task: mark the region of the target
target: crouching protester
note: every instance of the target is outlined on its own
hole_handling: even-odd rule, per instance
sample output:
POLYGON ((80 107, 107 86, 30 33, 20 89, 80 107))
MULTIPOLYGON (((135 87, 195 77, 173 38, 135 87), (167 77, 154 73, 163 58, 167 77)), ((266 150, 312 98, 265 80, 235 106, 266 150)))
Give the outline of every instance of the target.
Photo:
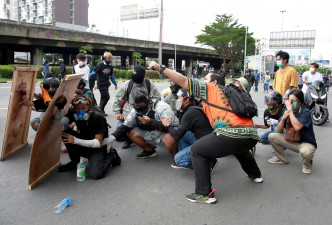
POLYGON ((151 157, 155 157, 157 155, 156 150, 156 145, 163 143, 168 151, 170 151, 174 155, 178 152, 177 146, 177 142, 173 139, 169 133, 164 133, 168 131, 163 125, 161 121, 162 117, 170 118, 170 124, 174 126, 178 126, 179 121, 168 104, 161 101, 153 101, 144 91, 137 91, 134 100, 134 107, 127 116, 123 124, 116 129, 108 139, 108 143, 110 144, 116 140, 118 140, 123 136, 127 134, 131 141, 139 146, 143 151, 135 157, 139 159, 151 157))
MULTIPOLYGON (((165 126, 171 135, 178 143, 178 153, 174 157, 174 163, 170 166, 175 169, 193 169, 191 160, 190 155, 191 146, 200 138, 204 136, 213 132, 213 130, 203 110, 203 108, 199 107, 194 104, 194 98, 190 96, 188 92, 181 88, 177 93, 178 99, 176 102, 176 110, 182 110, 182 114, 180 118, 180 123, 178 129, 172 126, 170 119, 164 117, 162 120, 163 125, 165 126)), ((210 160, 210 169, 212 174, 218 163, 218 161, 214 158, 210 160)))
POLYGON ((292 151, 301 153, 302 161, 302 172, 305 174, 311 174, 312 164, 315 151, 316 151, 317 145, 313 128, 311 113, 307 108, 303 106, 304 100, 304 95, 302 91, 298 89, 290 91, 288 99, 285 103, 287 110, 285 110, 278 124, 277 129, 278 133, 271 133, 268 138, 275 152, 276 158, 272 158, 267 161, 270 163, 275 164, 279 163, 283 164, 288 164, 289 162, 287 156, 284 151, 284 149, 288 149, 292 151), (286 130, 285 134, 282 134, 285 128, 286 130))
POLYGON ((59 167, 59 172, 64 172, 76 169, 77 165, 80 161, 80 157, 88 158, 90 177, 94 179, 98 179, 103 177, 109 167, 117 166, 121 164, 121 160, 116 150, 105 144, 103 144, 103 140, 108 137, 108 128, 106 119, 97 113, 93 112, 91 108, 92 102, 88 97, 82 96, 84 97, 77 97, 72 100, 72 104, 74 107, 74 111, 69 111, 66 116, 70 123, 75 122, 77 130, 69 128, 63 131, 62 139, 67 149, 71 161, 68 163, 59 167))
POLYGON ((210 159, 224 157, 229 155, 233 155, 237 158, 248 177, 256 182, 262 182, 261 173, 253 156, 248 150, 254 147, 259 139, 258 135, 251 118, 244 118, 234 114, 225 93, 222 88, 213 84, 197 81, 184 77, 175 71, 166 68, 164 65, 160 66, 155 62, 149 62, 149 68, 159 71, 170 78, 176 83, 186 90, 189 90, 189 95, 203 99, 203 109, 214 131, 214 132, 202 137, 192 145, 191 154, 191 158, 195 175, 195 181, 196 185, 195 192, 186 196, 187 200, 192 202, 209 203, 214 203, 217 201, 215 197, 215 190, 212 189, 210 169, 210 159))
POLYGON ((31 120, 30 123, 31 126, 34 131, 37 131, 46 110, 47 110, 48 106, 50 103, 57 90, 60 85, 60 81, 57 78, 52 77, 45 79, 45 80, 40 86, 42 93, 40 94, 34 93, 34 98, 36 99, 32 101, 28 101, 29 97, 26 90, 27 88, 27 83, 24 81, 21 83, 18 90, 21 91, 22 97, 22 102, 18 103, 21 104, 27 107, 31 107, 36 111, 41 112, 39 116, 31 120))
POLYGON ((282 107, 282 97, 280 93, 276 91, 272 91, 267 95, 266 99, 267 107, 268 107, 264 112, 264 124, 262 125, 255 125, 255 128, 259 128, 266 129, 271 128, 271 130, 264 133, 260 135, 260 139, 262 144, 270 144, 268 137, 270 133, 274 133, 277 132, 277 125, 282 115, 284 110, 282 107))

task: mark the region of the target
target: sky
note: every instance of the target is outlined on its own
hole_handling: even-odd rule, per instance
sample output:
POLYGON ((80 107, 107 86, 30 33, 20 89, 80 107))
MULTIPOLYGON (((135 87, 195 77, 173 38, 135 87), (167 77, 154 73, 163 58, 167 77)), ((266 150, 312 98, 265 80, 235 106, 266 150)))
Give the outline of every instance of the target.
MULTIPOLYGON (((164 11, 163 42, 193 46, 201 46, 195 43, 195 36, 202 33, 203 26, 211 24, 215 19, 216 15, 231 14, 240 24, 248 26, 249 32, 253 32, 255 38, 261 39, 270 37, 270 32, 282 31, 312 30, 316 30, 316 36, 315 47, 311 52, 311 59, 319 59, 332 60, 332 18, 331 14, 332 10, 332 1, 328 0, 318 0, 314 1, 302 0, 280 0, 276 1, 258 0, 233 0, 229 1, 211 0, 198 1, 164 0, 164 11), (282 13, 279 11, 287 11, 282 13)), ((120 8, 121 6, 138 3, 144 7, 153 6, 160 3, 160 0, 124 0, 120 1, 110 0, 90 0, 89 5, 89 24, 95 24, 100 33, 124 37, 143 39, 153 41, 159 41, 159 18, 154 19, 123 22, 119 21, 120 8)))

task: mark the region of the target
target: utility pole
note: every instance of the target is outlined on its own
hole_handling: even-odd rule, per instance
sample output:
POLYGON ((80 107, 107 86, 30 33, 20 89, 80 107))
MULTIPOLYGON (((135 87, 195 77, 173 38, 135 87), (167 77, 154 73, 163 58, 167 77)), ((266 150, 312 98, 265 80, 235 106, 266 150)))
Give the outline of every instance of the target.
POLYGON ((161 4, 160 17, 160 31, 159 44, 158 57, 158 61, 159 65, 162 65, 162 38, 163 22, 163 0, 161 0, 161 4))
POLYGON ((282 20, 281 27, 281 31, 283 31, 283 14, 287 11, 285 10, 281 10, 280 12, 282 15, 282 20))

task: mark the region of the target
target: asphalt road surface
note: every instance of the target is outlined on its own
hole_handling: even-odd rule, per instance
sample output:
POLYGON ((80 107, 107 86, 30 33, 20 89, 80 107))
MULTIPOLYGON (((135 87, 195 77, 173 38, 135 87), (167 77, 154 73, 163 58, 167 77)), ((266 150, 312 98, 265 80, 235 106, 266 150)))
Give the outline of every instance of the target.
MULTIPOLYGON (((232 156, 219 159, 219 165, 211 179, 216 192, 217 203, 213 205, 191 203, 185 199, 185 195, 194 192, 194 176, 193 171, 171 169, 172 157, 162 146, 157 148, 158 156, 150 159, 135 159, 135 155, 142 151, 135 145, 125 150, 121 149, 122 142, 114 144, 122 159, 121 166, 109 170, 106 176, 100 180, 92 180, 88 176, 84 182, 76 182, 76 171, 64 173, 53 172, 47 178, 31 191, 28 190, 28 173, 30 154, 35 135, 34 131, 30 128, 28 138, 29 144, 6 160, 0 162, 0 225, 13 224, 167 224, 258 224, 267 225, 320 224, 324 225, 332 223, 332 178, 331 173, 332 169, 331 124, 327 123, 321 127, 314 127, 318 145, 311 175, 304 175, 301 170, 301 155, 287 151, 290 163, 286 165, 271 165, 267 161, 272 155, 270 146, 258 144, 255 157, 263 175, 264 183, 258 184, 247 178, 236 159, 232 156), (58 215, 53 212, 54 207, 63 199, 69 196, 73 198, 71 205, 58 215)), ((1 147, 5 127, 11 83, 0 84, 0 136, 1 147)), ((263 120, 262 115, 265 107, 263 103, 264 95, 261 83, 259 92, 251 92, 252 96, 259 108, 259 116, 254 119, 257 124, 261 124, 263 120)), ((107 120, 112 126, 110 133, 114 131, 116 123, 115 116, 111 109, 112 101, 105 107, 108 114, 107 120)), ((168 86, 168 82, 154 82, 160 91, 168 86)), ((61 153, 61 162, 66 163, 70 160, 67 154, 61 153)), ((115 93, 113 85, 110 89, 111 101, 115 93)), ((329 100, 329 110, 332 114, 332 102, 329 100)), ((99 91, 95 91, 96 98, 99 102, 99 91)), ((37 115, 36 111, 32 113, 31 119, 37 115)))

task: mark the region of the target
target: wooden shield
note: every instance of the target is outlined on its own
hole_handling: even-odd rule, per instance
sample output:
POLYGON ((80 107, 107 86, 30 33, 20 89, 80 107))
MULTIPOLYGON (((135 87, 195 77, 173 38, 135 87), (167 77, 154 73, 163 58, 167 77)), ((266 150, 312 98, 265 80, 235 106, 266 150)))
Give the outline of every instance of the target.
POLYGON ((18 91, 19 87, 23 79, 27 84, 26 92, 29 96, 28 100, 32 101, 35 89, 35 85, 37 74, 38 68, 30 67, 15 67, 14 70, 12 82, 11 93, 9 101, 7 117, 5 130, 2 149, 0 161, 5 159, 20 149, 28 143, 27 138, 28 136, 29 124, 31 113, 31 107, 26 107, 19 104, 22 100, 22 96, 21 91, 18 91))
POLYGON ((34 143, 32 149, 30 158, 29 179, 29 184, 28 188, 31 190, 33 188, 44 179, 61 164, 60 159, 61 135, 63 130, 63 126, 53 126, 53 119, 57 109, 55 103, 58 98, 63 95, 67 97, 67 103, 65 107, 65 111, 67 112, 76 89, 80 79, 82 78, 83 74, 77 75, 67 75, 62 82, 51 102, 44 115, 37 131, 34 143))

